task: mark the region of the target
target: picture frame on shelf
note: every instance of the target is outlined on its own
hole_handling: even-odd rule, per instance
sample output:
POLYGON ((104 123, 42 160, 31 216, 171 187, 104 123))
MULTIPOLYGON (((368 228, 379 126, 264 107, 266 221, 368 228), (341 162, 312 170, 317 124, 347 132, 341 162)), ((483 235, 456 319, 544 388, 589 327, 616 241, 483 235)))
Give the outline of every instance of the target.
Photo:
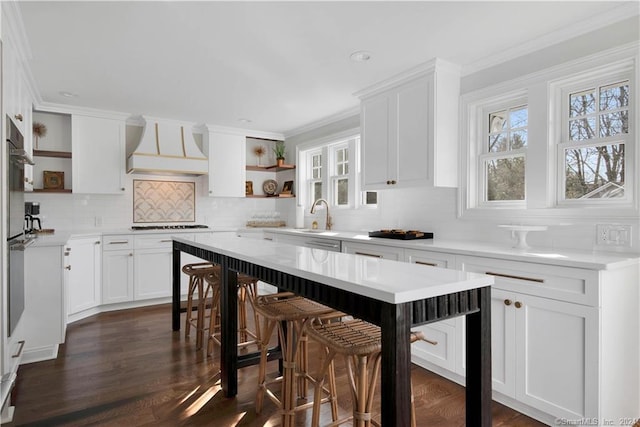
POLYGON ((59 190, 64 189, 64 172, 60 171, 43 171, 43 188, 49 190, 59 190))
POLYGON ((283 185, 283 190, 282 188, 281 194, 293 194, 293 181, 285 181, 283 185))

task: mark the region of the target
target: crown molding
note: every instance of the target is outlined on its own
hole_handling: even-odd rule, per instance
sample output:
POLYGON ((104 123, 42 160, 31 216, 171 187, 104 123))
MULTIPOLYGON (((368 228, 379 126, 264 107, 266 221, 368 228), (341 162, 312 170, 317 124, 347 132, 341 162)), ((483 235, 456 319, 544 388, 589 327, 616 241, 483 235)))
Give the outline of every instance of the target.
POLYGON ((360 114, 360 108, 359 103, 357 106, 350 108, 329 116, 294 129, 284 132, 285 139, 293 137, 322 127, 339 121, 347 118, 355 116, 360 114))
POLYGON ((84 115, 109 119, 122 120, 126 120, 130 118, 131 114, 114 111, 95 109, 87 107, 76 106, 46 102, 42 102, 38 104, 34 104, 34 110, 37 112, 43 112, 76 115, 84 115))
POLYGON ((633 1, 606 12, 558 30, 546 34, 533 40, 512 47, 497 54, 488 56, 469 64, 463 65, 461 77, 464 77, 511 60, 524 56, 528 54, 566 41, 640 14, 640 7, 638 1, 633 1))

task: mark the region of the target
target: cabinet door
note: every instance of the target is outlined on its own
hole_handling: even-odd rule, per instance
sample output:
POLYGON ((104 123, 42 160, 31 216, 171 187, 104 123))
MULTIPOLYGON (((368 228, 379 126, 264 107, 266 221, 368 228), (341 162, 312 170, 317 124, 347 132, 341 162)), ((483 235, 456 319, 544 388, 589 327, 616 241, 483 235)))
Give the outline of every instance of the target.
POLYGON ((78 115, 72 115, 72 151, 73 155, 72 170, 72 185, 74 193, 113 194, 124 194, 123 180, 125 167, 124 145, 125 141, 124 131, 125 127, 123 121, 119 120, 100 118, 78 115))
POLYGON ((68 260, 69 264, 64 267, 68 269, 68 314, 71 315, 87 309, 95 307, 99 305, 101 301, 100 283, 101 275, 101 259, 100 236, 72 239, 66 244, 66 249, 69 253, 68 260))
POLYGON ((41 350, 47 347, 55 348, 59 344, 64 342, 65 337, 66 315, 64 311, 63 259, 61 246, 48 246, 44 247, 30 247, 25 252, 25 265, 29 267, 25 271, 25 308, 21 321, 24 325, 25 350, 41 350))
POLYGON ((245 197, 246 157, 246 137, 241 135, 221 133, 217 132, 209 132, 208 137, 208 142, 205 142, 204 150, 209 160, 208 189, 208 196, 213 197, 245 197))
POLYGON ((361 112, 362 133, 361 137, 362 167, 362 187, 366 190, 384 189, 389 188, 388 181, 395 178, 396 171, 394 166, 397 161, 396 157, 395 140, 390 144, 389 140, 392 134, 390 127, 396 123, 390 123, 391 111, 390 99, 387 94, 362 101, 361 112))
POLYGON ((429 109, 430 79, 422 78, 399 89, 396 94, 397 114, 397 182, 395 186, 400 187, 423 185, 428 184, 430 163, 429 154, 429 128, 433 125, 429 109))
POLYGON ((103 252, 102 297, 103 304, 131 301, 133 300, 133 276, 134 272, 133 259, 133 250, 113 250, 103 252))
POLYGON ((492 342, 492 389, 510 397, 515 397, 516 375, 516 353, 514 345, 514 338, 516 327, 515 319, 514 302, 515 298, 514 294, 493 288, 491 291, 491 312, 492 320, 491 324, 492 342))
POLYGON ((165 249, 149 249, 147 250, 136 250, 134 257, 134 300, 140 300, 172 296, 172 251, 165 249))
POLYGON ((520 294, 516 294, 513 309, 516 323, 515 340, 517 367, 517 385, 516 396, 517 400, 557 417, 569 419, 588 419, 598 416, 598 308, 520 294))
POLYGON ((403 248, 390 247, 373 244, 361 244, 344 241, 342 244, 342 252, 359 255, 401 261, 404 259, 404 252, 403 248))

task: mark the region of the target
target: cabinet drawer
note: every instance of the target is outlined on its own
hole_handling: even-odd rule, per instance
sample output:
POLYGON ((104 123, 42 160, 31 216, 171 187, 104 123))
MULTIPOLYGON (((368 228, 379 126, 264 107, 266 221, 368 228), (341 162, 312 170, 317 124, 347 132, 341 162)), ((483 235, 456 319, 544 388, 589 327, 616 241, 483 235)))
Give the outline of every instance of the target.
POLYGON ((411 345, 411 352, 413 356, 435 364, 451 371, 455 371, 455 338, 456 330, 455 326, 442 322, 438 322, 433 324, 417 327, 411 329, 422 331, 425 337, 428 341, 417 341, 411 345))
POLYGON ((391 247, 374 244, 363 244, 348 242, 344 241, 342 245, 342 252, 359 255, 400 261, 404 261, 404 249, 402 248, 391 247))
POLYGON ((599 306, 598 272, 596 271, 567 267, 510 261, 490 258, 460 256, 456 258, 458 263, 457 267, 465 271, 483 273, 493 275, 495 279, 494 288, 512 291, 549 298, 593 306, 599 306))
POLYGON ((104 235, 103 238, 103 250, 106 251, 133 249, 133 236, 129 235, 104 235))
POLYGON ((446 268, 455 268, 455 255, 444 253, 411 249, 404 249, 405 258, 405 262, 414 263, 427 266, 446 268))
MULTIPOLYGON (((153 234, 155 235, 135 236, 134 241, 134 245, 135 249, 172 249, 172 234, 153 234)), ((187 239, 194 239, 194 234, 180 234, 180 237, 187 239)))

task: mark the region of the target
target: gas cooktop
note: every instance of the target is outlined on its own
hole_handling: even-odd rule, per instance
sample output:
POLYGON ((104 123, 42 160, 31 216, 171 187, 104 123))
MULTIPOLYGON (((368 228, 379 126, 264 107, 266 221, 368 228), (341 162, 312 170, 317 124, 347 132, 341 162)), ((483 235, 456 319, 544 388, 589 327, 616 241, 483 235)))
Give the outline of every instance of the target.
POLYGON ((191 229, 205 229, 210 228, 206 225, 194 224, 188 224, 184 225, 155 225, 133 226, 130 228, 134 231, 147 230, 160 230, 191 229))

